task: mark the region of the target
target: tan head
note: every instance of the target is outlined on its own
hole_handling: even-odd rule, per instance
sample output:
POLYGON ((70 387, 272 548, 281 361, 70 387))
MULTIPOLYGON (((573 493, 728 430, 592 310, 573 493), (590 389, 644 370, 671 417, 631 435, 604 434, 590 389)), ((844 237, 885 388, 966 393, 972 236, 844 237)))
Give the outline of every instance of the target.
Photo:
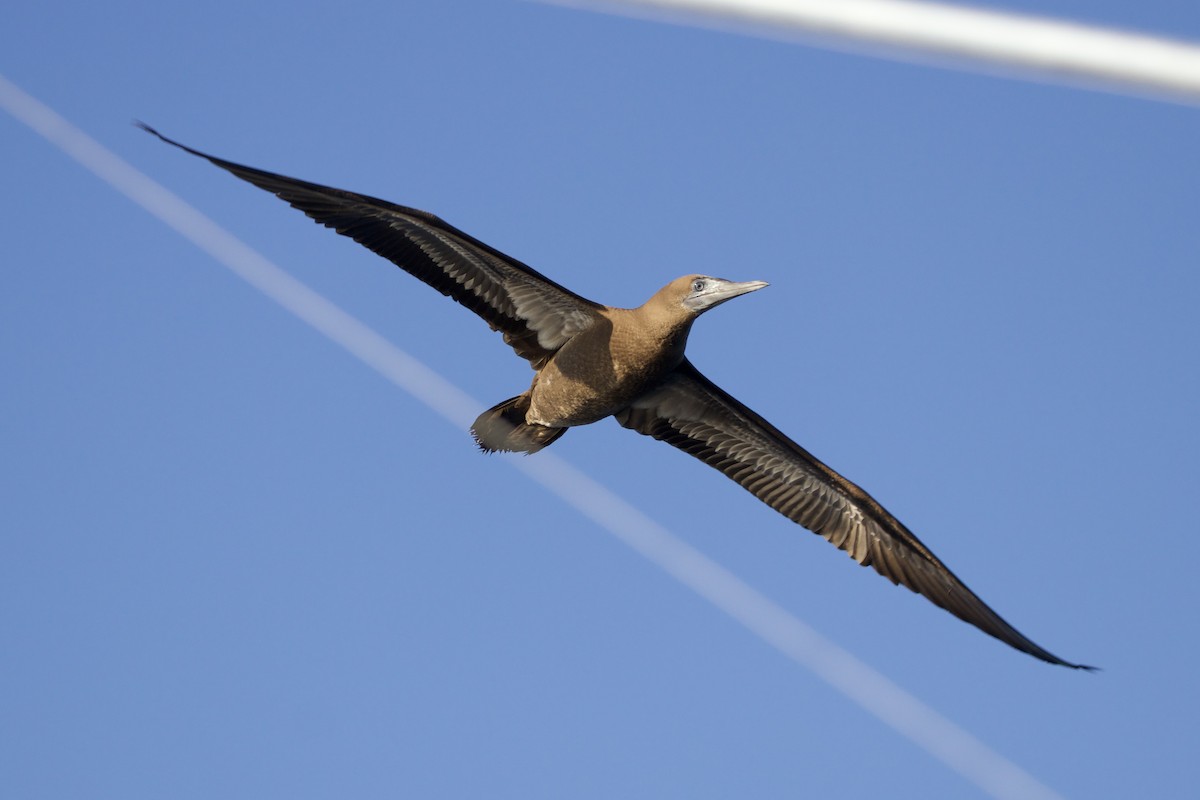
POLYGON ((735 282, 709 276, 695 274, 681 277, 671 282, 659 292, 667 302, 680 305, 692 316, 696 316, 732 298, 766 287, 768 283, 761 281, 735 282))

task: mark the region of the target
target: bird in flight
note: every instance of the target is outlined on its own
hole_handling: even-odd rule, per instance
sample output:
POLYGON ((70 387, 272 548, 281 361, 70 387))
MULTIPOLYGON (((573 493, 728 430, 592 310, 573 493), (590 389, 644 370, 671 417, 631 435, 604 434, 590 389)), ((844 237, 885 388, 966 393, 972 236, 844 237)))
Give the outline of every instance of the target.
POLYGON ((360 194, 324 186, 233 163, 192 149, 139 122, 145 131, 279 197, 319 223, 349 237, 477 314, 535 369, 530 389, 483 412, 471 428, 482 450, 535 453, 561 437, 567 429, 613 416, 622 426, 666 442, 722 472, 772 508, 848 553, 856 562, 913 591, 988 634, 1043 661, 1078 669, 1094 669, 1058 658, 1017 631, 963 584, 910 530, 858 486, 838 474, 745 405, 704 377, 684 355, 691 324, 706 310, 768 285, 761 281, 737 282, 704 275, 687 275, 670 282, 637 309, 614 308, 590 301, 429 213, 360 194))

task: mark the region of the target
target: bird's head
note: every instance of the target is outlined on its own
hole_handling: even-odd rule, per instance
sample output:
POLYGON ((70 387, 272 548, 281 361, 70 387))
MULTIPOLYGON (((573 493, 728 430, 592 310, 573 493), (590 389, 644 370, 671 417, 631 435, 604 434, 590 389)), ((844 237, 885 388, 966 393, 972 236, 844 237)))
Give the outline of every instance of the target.
POLYGON ((733 298, 768 286, 767 282, 759 281, 737 282, 703 275, 689 275, 677 279, 665 288, 674 296, 678 298, 678 302, 693 315, 697 315, 733 298))

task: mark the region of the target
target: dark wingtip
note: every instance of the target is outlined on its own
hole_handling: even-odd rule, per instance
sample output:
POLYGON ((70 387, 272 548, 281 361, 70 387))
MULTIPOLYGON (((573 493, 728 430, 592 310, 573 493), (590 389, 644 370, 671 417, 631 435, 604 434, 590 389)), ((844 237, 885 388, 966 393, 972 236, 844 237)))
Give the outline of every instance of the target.
POLYGON ((132 125, 156 137, 163 142, 197 156, 218 163, 213 157, 189 147, 169 138, 162 134, 156 129, 148 124, 140 120, 134 119, 132 125))
POLYGON ((167 143, 179 147, 183 147, 178 143, 173 141, 163 135, 156 129, 150 125, 138 119, 134 119, 132 123, 134 126, 150 134, 167 143))
POLYGON ((1038 656, 1042 660, 1052 664, 1086 672, 1098 672, 1103 670, 1099 667, 1083 664, 1077 664, 1060 659, 1052 655, 1049 659, 1039 655, 1038 656))

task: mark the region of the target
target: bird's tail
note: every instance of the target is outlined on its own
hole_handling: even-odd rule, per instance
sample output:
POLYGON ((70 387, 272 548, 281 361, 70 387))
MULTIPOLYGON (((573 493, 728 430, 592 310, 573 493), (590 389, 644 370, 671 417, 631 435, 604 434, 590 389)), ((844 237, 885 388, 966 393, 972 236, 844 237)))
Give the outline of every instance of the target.
POLYGON ((527 393, 502 402, 481 414, 472 426, 471 432, 479 447, 485 452, 522 452, 531 454, 547 446, 559 438, 568 429, 545 426, 526 422, 525 418, 530 406, 530 399, 527 393))

